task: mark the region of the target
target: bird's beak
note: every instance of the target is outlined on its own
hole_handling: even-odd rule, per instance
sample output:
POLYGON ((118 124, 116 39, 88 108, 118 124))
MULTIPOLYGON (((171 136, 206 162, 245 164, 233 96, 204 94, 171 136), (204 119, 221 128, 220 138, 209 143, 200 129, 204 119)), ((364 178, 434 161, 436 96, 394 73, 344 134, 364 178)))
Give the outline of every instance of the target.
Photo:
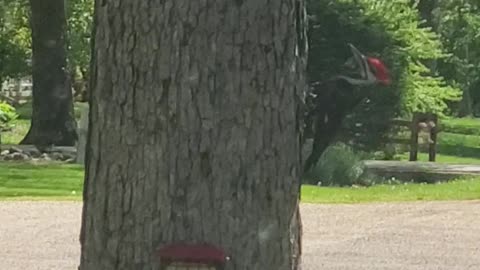
POLYGON ((350 43, 348 43, 348 47, 349 46, 352 53, 354 59, 357 64, 359 69, 359 73, 362 79, 367 79, 367 64, 365 56, 352 44, 350 43))
POLYGON ((363 55, 353 44, 349 43, 348 42, 348 46, 349 46, 351 50, 353 55, 357 57, 363 57, 363 55))

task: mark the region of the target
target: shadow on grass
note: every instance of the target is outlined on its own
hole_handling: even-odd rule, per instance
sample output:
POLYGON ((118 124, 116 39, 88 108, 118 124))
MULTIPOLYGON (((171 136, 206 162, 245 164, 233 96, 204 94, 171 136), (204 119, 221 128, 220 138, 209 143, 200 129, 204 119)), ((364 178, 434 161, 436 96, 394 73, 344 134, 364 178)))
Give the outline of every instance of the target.
POLYGON ((454 156, 473 158, 477 158, 480 159, 480 148, 464 146, 462 145, 439 144, 441 145, 437 145, 437 153, 442 154, 454 156))

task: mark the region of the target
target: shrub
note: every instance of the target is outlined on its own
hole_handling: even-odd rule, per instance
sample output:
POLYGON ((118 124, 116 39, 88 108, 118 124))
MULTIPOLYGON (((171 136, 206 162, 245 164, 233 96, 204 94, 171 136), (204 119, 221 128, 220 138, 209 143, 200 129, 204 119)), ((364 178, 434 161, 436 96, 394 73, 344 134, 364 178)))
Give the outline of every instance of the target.
POLYGON ((367 184, 360 178, 363 174, 364 170, 364 166, 360 155, 354 152, 352 148, 342 143, 338 143, 329 147, 324 153, 315 167, 310 170, 305 176, 305 181, 311 184, 316 184, 326 186, 340 186, 363 185, 367 184))
POLYGON ((13 107, 7 103, 3 102, 0 102, 0 132, 3 131, 10 130, 8 129, 12 128, 12 123, 18 116, 14 107, 13 107))

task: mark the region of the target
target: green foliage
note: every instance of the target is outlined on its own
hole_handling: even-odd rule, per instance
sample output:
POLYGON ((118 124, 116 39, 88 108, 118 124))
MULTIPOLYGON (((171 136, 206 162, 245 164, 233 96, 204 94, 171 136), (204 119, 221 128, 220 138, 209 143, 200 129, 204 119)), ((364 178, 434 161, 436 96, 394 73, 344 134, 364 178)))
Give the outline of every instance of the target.
POLYGON ((10 129, 12 127, 12 123, 18 116, 16 112, 14 107, 13 107, 7 103, 3 102, 0 102, 0 132, 3 131, 10 129))
POLYGON ((92 0, 77 0, 75 1, 69 1, 67 4, 68 30, 68 59, 70 67, 73 71, 87 72, 90 60, 90 45, 92 26, 93 19, 94 1, 92 0))
POLYGON ((23 0, 19 1, 4 0, 0 6, 0 80, 1 80, 7 77, 15 77, 28 74, 30 70, 28 60, 31 54, 30 31, 28 23, 28 9, 27 2, 23 0))
POLYGON ((440 77, 438 77, 427 75, 430 71, 427 67, 420 63, 411 63, 407 71, 407 75, 405 81, 405 86, 406 92, 404 100, 404 107, 406 112, 435 112, 441 117, 446 115, 444 114, 449 112, 449 102, 461 100, 461 91, 457 88, 446 84, 444 80, 440 77))
MULTIPOLYGON (((31 32, 29 22, 29 11, 28 1, 24 0, 17 1, 9 0, 3 0, 0 6, 0 78, 11 77, 16 77, 30 74, 30 68, 28 61, 31 55, 31 32)), ((90 58, 90 38, 91 34, 94 0, 77 0, 75 1, 67 1, 66 5, 68 32, 67 46, 69 66, 72 71, 86 73, 88 70, 90 58)))
POLYGON ((349 147, 344 144, 341 143, 328 147, 323 154, 318 163, 311 171, 307 173, 305 177, 309 183, 313 183, 326 186, 342 186, 361 185, 366 184, 359 179, 363 172, 363 164, 360 157, 349 147))

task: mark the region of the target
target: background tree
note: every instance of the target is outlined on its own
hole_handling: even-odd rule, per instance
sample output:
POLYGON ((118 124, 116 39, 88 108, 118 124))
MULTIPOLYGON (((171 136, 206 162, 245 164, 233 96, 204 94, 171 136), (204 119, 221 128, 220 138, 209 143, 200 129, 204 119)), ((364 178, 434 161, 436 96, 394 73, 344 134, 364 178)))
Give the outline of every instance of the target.
POLYGON ((478 1, 466 0, 440 0, 433 12, 433 19, 438 26, 437 30, 446 49, 451 54, 440 62, 438 71, 452 84, 457 85, 462 89, 463 94, 461 103, 453 107, 455 112, 460 116, 471 116, 476 112, 478 115, 480 111, 480 91, 477 85, 480 80, 480 67, 478 64, 480 61, 480 36, 478 32, 480 28, 480 4, 478 1))
POLYGON ((290 230, 297 225, 295 215, 297 209, 301 172, 300 148, 301 102, 304 89, 305 37, 303 33, 303 0, 281 0, 219 1, 215 2, 166 0, 161 2, 149 0, 124 0, 120 6, 115 1, 100 1, 95 2, 96 23, 93 60, 91 104, 81 241, 82 249, 80 269, 159 269, 154 251, 160 246, 174 242, 207 242, 225 249, 232 259, 225 269, 263 269, 292 270, 297 261, 292 255, 293 245, 290 230))
POLYGON ((33 90, 33 108, 31 126, 29 131, 20 144, 51 145, 74 145, 76 140, 76 123, 73 114, 73 101, 66 60, 66 48, 65 44, 66 30, 66 24, 64 0, 50 0, 40 1, 30 0, 31 14, 33 64, 32 68, 33 90))

